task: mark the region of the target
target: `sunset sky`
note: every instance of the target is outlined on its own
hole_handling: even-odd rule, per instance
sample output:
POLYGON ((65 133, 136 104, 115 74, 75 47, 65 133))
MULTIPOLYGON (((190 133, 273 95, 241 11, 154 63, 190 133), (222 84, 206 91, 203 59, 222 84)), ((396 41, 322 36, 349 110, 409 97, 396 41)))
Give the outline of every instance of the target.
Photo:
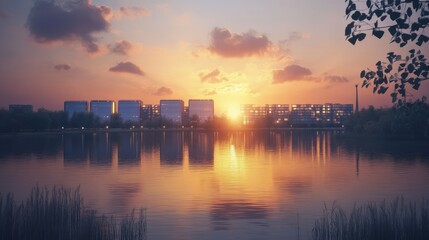
MULTIPOLYGON (((338 0, 315 0, 311 1, 293 0, 204 0, 200 1, 182 0, 161 1, 157 0, 109 0, 101 1, 77 0, 47 1, 1 0, 0 5, 0 108, 6 108, 10 104, 33 104, 36 109, 42 107, 52 110, 62 110, 64 100, 139 99, 146 103, 158 104, 160 99, 184 99, 186 106, 188 99, 215 99, 215 115, 221 115, 243 103, 354 103, 355 84, 361 84, 358 73, 368 67, 373 69, 376 62, 384 59, 388 51, 401 51, 396 44, 391 44, 388 34, 381 40, 370 37, 354 46, 345 40, 344 29, 347 23, 344 12, 345 2, 338 0)), ((372 95, 372 89, 360 89, 360 106, 392 106, 389 95, 372 95)), ((429 91, 429 85, 424 82, 418 93, 413 92, 414 99, 429 91)))

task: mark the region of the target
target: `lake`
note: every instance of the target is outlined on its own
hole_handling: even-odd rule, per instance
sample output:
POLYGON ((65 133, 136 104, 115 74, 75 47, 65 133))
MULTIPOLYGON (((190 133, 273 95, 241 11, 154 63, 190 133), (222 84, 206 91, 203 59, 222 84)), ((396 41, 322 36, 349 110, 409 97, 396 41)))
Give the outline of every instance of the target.
POLYGON ((356 203, 390 200, 402 195, 405 199, 420 202, 422 198, 429 199, 429 142, 391 141, 362 138, 355 140, 345 137, 338 131, 295 130, 273 131, 249 131, 223 132, 183 131, 106 132, 84 133, 0 135, 0 193, 12 192, 19 201, 27 197, 34 186, 62 186, 73 188, 79 186, 86 205, 101 213, 123 215, 130 213, 133 208, 146 208, 147 214, 149 239, 299 239, 309 239, 315 219, 321 215, 325 204, 331 206, 334 201, 345 209, 349 209, 356 203))

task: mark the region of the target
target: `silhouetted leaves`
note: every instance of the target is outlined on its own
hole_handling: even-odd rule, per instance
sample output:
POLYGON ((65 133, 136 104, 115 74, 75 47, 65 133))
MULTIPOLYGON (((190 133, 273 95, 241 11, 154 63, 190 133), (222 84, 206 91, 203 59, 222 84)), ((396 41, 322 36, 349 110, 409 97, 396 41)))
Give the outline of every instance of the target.
MULTIPOLYGON (((346 11, 347 18, 352 20, 347 25, 345 31, 346 39, 355 46, 356 42, 364 40, 367 32, 371 32, 374 37, 381 39, 384 35, 386 28, 391 37, 391 43, 397 43, 401 48, 410 43, 414 43, 419 46, 429 42, 429 37, 425 35, 426 28, 429 27, 429 1, 423 0, 368 0, 364 1, 354 0, 344 0, 347 4, 346 11), (384 22, 388 16, 389 20, 384 22)), ((425 57, 420 50, 417 51, 413 49, 409 51, 410 55, 404 58, 400 55, 393 52, 387 54, 387 63, 380 61, 376 62, 376 70, 361 71, 360 76, 363 80, 362 87, 367 87, 372 86, 374 93, 382 94, 386 93, 389 88, 389 83, 394 85, 393 91, 390 95, 393 102, 401 101, 398 96, 405 97, 407 92, 406 86, 410 85, 413 89, 418 90, 422 81, 429 79, 429 65, 425 57)))
POLYGON ((424 55, 420 52, 413 49, 409 51, 410 55, 404 58, 400 55, 390 52, 387 55, 388 62, 386 63, 379 60, 375 65, 377 70, 375 71, 370 70, 366 71, 365 70, 361 71, 360 76, 363 80, 363 84, 362 87, 366 87, 373 86, 373 93, 384 94, 388 89, 390 84, 394 84, 393 92, 389 95, 392 97, 392 102, 396 102, 398 99, 398 94, 404 98, 406 95, 406 85, 410 85, 413 89, 418 90, 422 80, 428 80, 429 72, 429 65, 424 55), (397 70, 393 71, 394 67, 397 70))

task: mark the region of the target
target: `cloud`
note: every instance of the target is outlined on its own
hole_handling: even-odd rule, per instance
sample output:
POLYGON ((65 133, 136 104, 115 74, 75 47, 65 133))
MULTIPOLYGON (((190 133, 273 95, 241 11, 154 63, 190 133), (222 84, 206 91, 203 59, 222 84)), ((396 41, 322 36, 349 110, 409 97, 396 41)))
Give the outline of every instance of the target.
POLYGON ((128 53, 132 50, 133 46, 131 43, 125 40, 122 40, 122 41, 114 43, 115 44, 109 44, 108 46, 108 50, 109 48, 110 52, 121 55, 128 55, 128 53))
POLYGON ((150 15, 150 13, 148 9, 141 7, 120 7, 119 10, 116 10, 114 16, 117 18, 127 17, 132 18, 142 17, 150 15))
POLYGON ((67 71, 71 69, 71 66, 68 64, 58 64, 54 66, 54 69, 58 71, 65 70, 63 71, 67 71))
POLYGON ((254 31, 250 31, 241 34, 231 33, 228 29, 224 28, 219 28, 215 27, 211 33, 211 44, 208 48, 209 51, 220 56, 225 57, 247 57, 257 55, 262 55, 269 52, 271 50, 272 44, 268 37, 264 35, 259 35, 254 31))
POLYGON ((289 81, 307 80, 314 80, 314 78, 311 78, 312 72, 307 68, 297 65, 290 65, 283 68, 285 69, 279 70, 274 70, 273 73, 273 84, 282 83, 289 81))
POLYGON ((203 93, 208 96, 212 96, 217 94, 216 90, 210 89, 212 90, 208 89, 204 89, 206 90, 203 90, 203 93))
POLYGON ((155 95, 160 96, 170 95, 174 93, 173 92, 170 88, 165 87, 161 87, 159 88, 158 88, 156 92, 152 93, 155 95))
POLYGON ((144 72, 136 65, 130 62, 120 62, 115 66, 110 68, 109 71, 114 72, 121 72, 134 74, 144 76, 144 72))
POLYGON ((92 5, 90 0, 58 1, 36 0, 29 13, 26 25, 34 39, 40 43, 49 43, 57 41, 69 42, 80 41, 81 45, 85 48, 88 53, 95 53, 100 50, 96 38, 92 35, 96 33, 108 31, 109 25, 108 19, 111 12, 110 7, 92 5))
POLYGON ((329 76, 324 77, 324 81, 334 83, 344 83, 349 82, 349 79, 343 76, 331 75, 327 75, 329 76))
POLYGON ((199 75, 201 82, 214 83, 219 83, 223 82, 228 81, 228 80, 229 79, 224 76, 223 75, 219 69, 214 69, 214 70, 208 73, 204 74, 205 73, 200 73, 199 75))

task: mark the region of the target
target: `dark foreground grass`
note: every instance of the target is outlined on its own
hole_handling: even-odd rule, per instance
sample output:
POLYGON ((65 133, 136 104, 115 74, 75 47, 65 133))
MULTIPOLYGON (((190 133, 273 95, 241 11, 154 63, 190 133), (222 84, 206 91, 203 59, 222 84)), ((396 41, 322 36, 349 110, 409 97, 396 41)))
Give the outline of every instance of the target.
POLYGON ((326 204, 322 217, 316 221, 312 231, 312 236, 314 240, 386 240, 429 240, 429 201, 425 200, 418 204, 414 202, 406 202, 402 197, 389 202, 384 201, 378 204, 372 203, 366 203, 359 206, 355 205, 348 216, 335 202, 329 210, 326 204))
POLYGON ((0 238, 13 240, 30 239, 38 240, 55 239, 73 240, 99 239, 114 240, 119 239, 124 240, 133 239, 146 239, 146 217, 143 208, 136 214, 134 210, 127 216, 123 218, 116 218, 112 216, 99 215, 93 210, 86 208, 80 195, 79 188, 73 191, 69 189, 55 187, 50 190, 46 188, 34 187, 29 198, 21 203, 17 203, 12 194, 2 195, 0 192, 0 238))

